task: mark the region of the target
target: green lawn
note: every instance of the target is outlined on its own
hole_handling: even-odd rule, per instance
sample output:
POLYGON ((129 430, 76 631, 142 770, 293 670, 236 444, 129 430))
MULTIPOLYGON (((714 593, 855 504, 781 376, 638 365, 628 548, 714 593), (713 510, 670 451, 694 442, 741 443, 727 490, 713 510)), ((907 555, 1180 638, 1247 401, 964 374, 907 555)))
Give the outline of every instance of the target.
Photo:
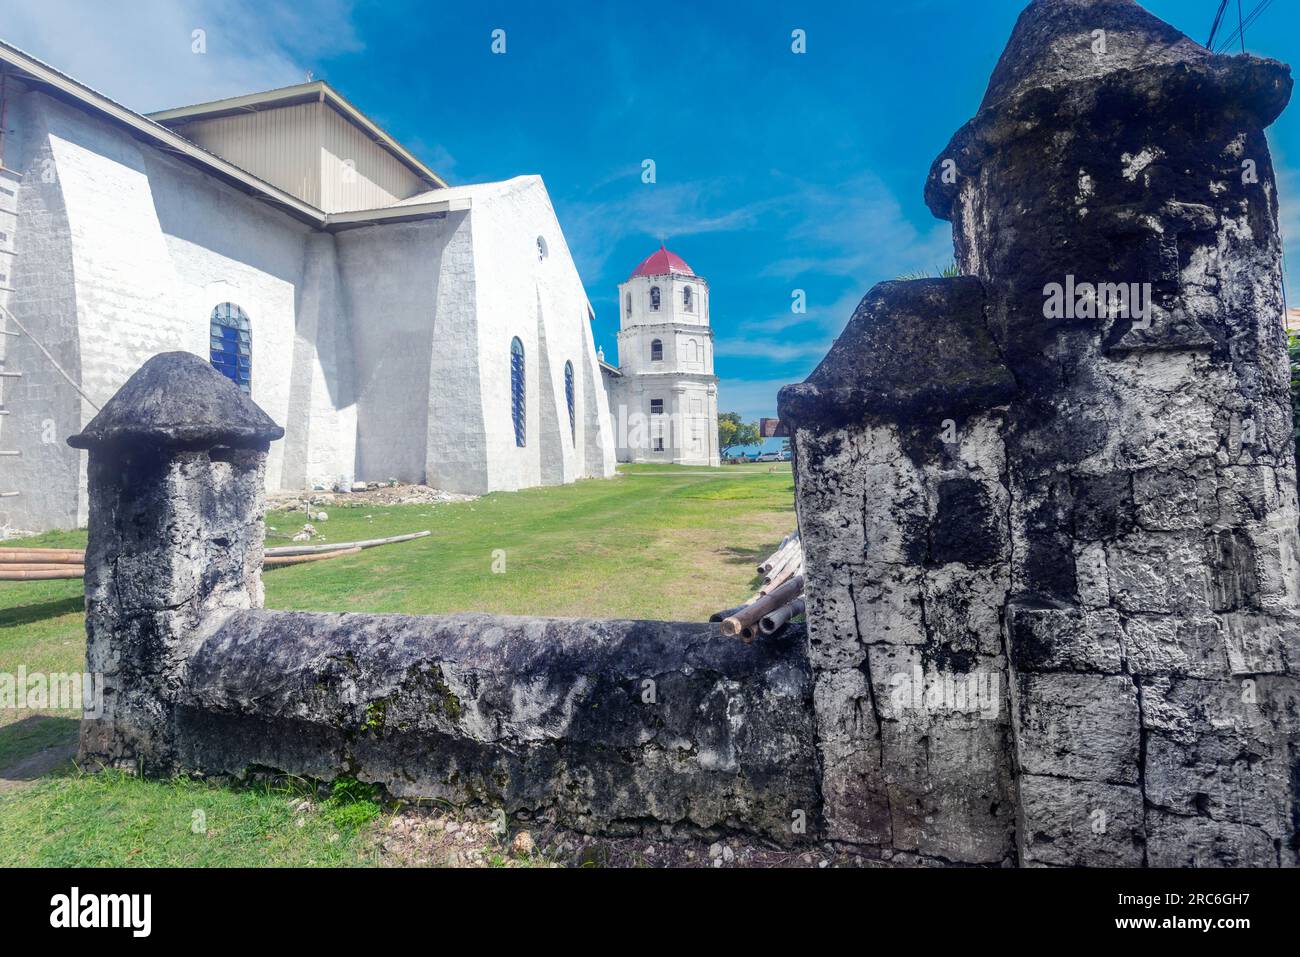
MULTIPOLYGON (((617 479, 491 495, 464 503, 364 507, 322 506, 330 519, 313 523, 330 543, 429 529, 431 537, 365 551, 357 556, 266 571, 266 605, 278 609, 416 613, 475 611, 514 614, 704 620, 712 611, 736 604, 757 589, 754 567, 794 525, 792 480, 788 464, 696 469, 668 466, 625 466, 617 479)), ((75 715, 0 709, 0 864, 124 865, 218 864, 331 865, 368 862, 373 828, 352 802, 326 801, 307 817, 292 811, 304 799, 292 789, 220 787, 204 783, 141 781, 114 775, 84 775, 60 758, 76 737, 75 715), (207 819, 206 831, 196 834, 190 826, 196 809, 207 819)), ((84 666, 84 622, 80 581, 0 583, 0 673, 79 672, 84 666)), ((307 518, 300 512, 270 512, 267 518, 269 545, 286 543, 307 518)), ((6 544, 81 547, 85 531, 53 533, 6 544)))

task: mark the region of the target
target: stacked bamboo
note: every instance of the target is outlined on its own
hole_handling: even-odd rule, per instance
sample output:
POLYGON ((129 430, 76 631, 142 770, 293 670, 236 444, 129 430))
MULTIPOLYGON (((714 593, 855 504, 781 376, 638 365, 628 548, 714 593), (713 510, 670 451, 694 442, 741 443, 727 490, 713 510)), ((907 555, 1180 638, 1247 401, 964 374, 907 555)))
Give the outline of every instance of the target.
POLYGON ((70 549, 0 548, 0 581, 42 580, 84 577, 84 550, 70 549))
MULTIPOLYGON (((0 581, 42 580, 80 578, 84 577, 85 551, 76 549, 17 548, 0 548, 0 581)), ((362 550, 382 545, 412 540, 429 536, 432 532, 426 531, 377 539, 332 544, 277 546, 265 550, 264 568, 272 568, 330 559, 358 553, 362 550)))
POLYGON ((805 607, 803 592, 805 584, 802 547, 797 530, 784 538, 776 550, 757 567, 757 572, 764 577, 762 587, 754 596, 740 606, 715 613, 710 617, 710 622, 720 622, 723 635, 739 636, 746 642, 752 642, 759 634, 770 636, 777 634, 794 618, 804 613, 805 607))

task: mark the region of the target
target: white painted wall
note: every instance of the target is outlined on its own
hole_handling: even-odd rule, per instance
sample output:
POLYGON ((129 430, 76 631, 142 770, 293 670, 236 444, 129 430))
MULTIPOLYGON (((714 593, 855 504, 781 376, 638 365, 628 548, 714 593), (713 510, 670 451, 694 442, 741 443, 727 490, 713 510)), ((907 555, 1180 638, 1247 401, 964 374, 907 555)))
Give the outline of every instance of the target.
POLYGON ((451 263, 457 259, 455 248, 469 243, 465 213, 454 213, 445 218, 349 230, 337 236, 345 304, 350 316, 357 395, 357 478, 366 481, 394 479, 411 482, 426 481, 431 389, 441 387, 458 396, 473 395, 472 369, 433 381, 434 354, 439 354, 440 373, 450 371, 440 360, 450 357, 453 370, 457 357, 440 351, 444 347, 455 354, 472 312, 472 295, 445 316, 454 326, 450 334, 439 323, 445 250, 452 246, 451 263))
MULTIPOLYGON (((63 369, 76 378, 81 366, 73 275, 71 232, 48 134, 47 114, 35 95, 18 95, 11 81, 7 121, 11 132, 5 138, 5 164, 23 173, 16 197, 15 250, 11 281, 15 290, 7 304, 24 326, 35 332, 63 369)), ((61 440, 80 429, 91 409, 64 382, 27 337, 6 338, 5 370, 20 372, 23 378, 5 381, 2 395, 8 414, 0 427, 0 443, 21 455, 0 460, 3 491, 19 490, 20 496, 0 499, 0 526, 9 531, 75 527, 78 523, 79 486, 84 484, 82 458, 61 440)))
MULTIPOLYGON (((234 302, 249 316, 252 334, 252 398, 289 432, 271 447, 267 484, 273 488, 397 478, 470 493, 613 475, 615 446, 590 327, 588 301, 543 184, 536 176, 459 189, 471 207, 441 218, 323 233, 134 138, 110 121, 42 94, 11 96, 8 161, 23 164, 17 206, 14 311, 97 403, 105 402, 148 357, 177 348, 208 357, 210 311, 221 302, 234 302), (527 355, 528 445, 515 448, 510 413, 509 345, 517 334, 527 355), (570 429, 563 380, 565 361, 574 363, 576 431, 570 429), (544 236, 548 254, 539 260, 536 237, 544 236)), ((0 461, 0 490, 17 487, 22 496, 0 500, 0 526, 31 530, 85 523, 85 458, 64 443, 95 414, 24 338, 9 341, 5 368, 21 368, 25 377, 3 397, 13 413, 4 424, 0 444, 23 453, 0 461)))
POLYGON ((569 482, 581 477, 609 477, 614 473, 613 437, 610 433, 607 401, 596 362, 587 298, 540 176, 525 176, 475 189, 472 200, 479 344, 484 432, 487 442, 487 489, 516 489, 547 482, 569 482), (516 447, 511 413, 510 342, 517 335, 525 347, 527 445, 516 447), (576 437, 570 432, 563 372, 566 361, 574 363, 576 437), (539 258, 537 238, 545 240, 546 255, 539 258))

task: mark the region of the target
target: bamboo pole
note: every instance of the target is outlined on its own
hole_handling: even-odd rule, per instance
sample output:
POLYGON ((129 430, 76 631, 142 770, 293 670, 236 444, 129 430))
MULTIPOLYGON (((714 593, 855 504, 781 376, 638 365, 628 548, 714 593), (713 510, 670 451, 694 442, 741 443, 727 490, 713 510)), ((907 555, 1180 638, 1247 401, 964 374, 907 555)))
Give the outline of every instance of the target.
POLYGON ((84 566, 67 566, 70 570, 61 570, 55 566, 47 566, 41 570, 23 571, 12 571, 0 566, 0 581, 50 580, 55 579, 71 579, 84 577, 84 566))
POLYGON ((737 613, 723 620, 721 630, 724 635, 740 635, 746 627, 752 627, 766 614, 788 603, 802 592, 804 584, 804 577, 800 575, 783 584, 770 593, 760 598, 737 613))
POLYGON ((34 571, 61 571, 84 570, 84 562, 51 563, 45 562, 21 563, 5 562, 0 565, 0 571, 9 572, 34 571))
POLYGON ((770 585, 788 579, 792 571, 802 567, 802 552, 793 552, 784 558, 776 565, 770 571, 764 578, 764 585, 770 585))
POLYGON ((758 574, 764 574, 770 570, 775 559, 789 543, 792 537, 795 533, 790 533, 785 536, 775 550, 755 568, 758 574))
POLYGON ((283 567, 305 563, 327 560, 349 555, 359 554, 363 549, 359 546, 328 552, 300 555, 292 555, 288 556, 282 555, 269 557, 264 560, 264 567, 283 567))
MULTIPOLYGON (((85 551, 77 549, 33 548, 0 548, 0 572, 16 564, 49 564, 62 565, 73 564, 84 565, 85 551)), ((278 546, 265 549, 265 557, 295 556, 339 552, 354 548, 364 549, 426 537, 432 534, 429 530, 420 532, 363 541, 296 546, 278 546)), ((271 566, 278 563, 266 562, 271 566)))
POLYGON ((798 540, 793 538, 767 558, 760 568, 760 573, 765 574, 769 573, 775 568, 787 561, 799 551, 798 540))
POLYGON ((763 635, 770 636, 782 630, 791 619, 805 613, 806 604, 804 598, 797 598, 791 602, 764 616, 759 622, 759 630, 763 635))
POLYGON ((764 585, 760 591, 760 595, 770 594, 786 582, 795 577, 803 575, 803 566, 801 558, 799 561, 790 563, 774 576, 770 582, 764 585))
POLYGON ((733 608, 713 613, 709 619, 709 623, 718 623, 729 617, 734 615, 747 606, 743 604, 733 608))
POLYGON ((66 549, 0 548, 0 565, 15 563, 42 563, 65 564, 71 563, 84 564, 85 550, 66 549))
POLYGON ((369 540, 327 544, 310 545, 278 546, 265 549, 265 555, 277 557, 313 554, 352 548, 366 549, 382 545, 407 541, 430 536, 432 531, 425 530, 420 532, 369 540))

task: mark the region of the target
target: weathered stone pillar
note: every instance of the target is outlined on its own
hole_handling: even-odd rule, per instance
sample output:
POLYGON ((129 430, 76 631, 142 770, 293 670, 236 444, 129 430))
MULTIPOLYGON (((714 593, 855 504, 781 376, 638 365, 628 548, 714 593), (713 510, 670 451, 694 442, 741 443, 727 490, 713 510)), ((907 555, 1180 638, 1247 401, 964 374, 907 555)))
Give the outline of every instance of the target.
POLYGON ((977 279, 882 283, 862 301, 845 331, 808 382, 782 390, 780 418, 794 426, 797 502, 808 580, 808 622, 826 827, 829 837, 877 846, 886 857, 904 852, 946 862, 997 864, 1013 858, 1014 810, 1001 613, 1009 588, 1008 500, 1000 430, 1014 386, 983 323, 984 292, 977 279))
POLYGON ((104 707, 101 719, 83 721, 80 752, 81 762, 165 774, 174 768, 174 702, 203 622, 214 623, 213 611, 261 607, 265 457, 269 443, 284 432, 235 385, 196 355, 174 351, 150 358, 69 445, 89 450, 90 525, 86 560, 87 672, 103 675, 104 707))
MULTIPOLYGON (((917 316, 899 283, 877 287, 809 383, 783 391, 782 417, 794 424, 799 512, 809 557, 810 632, 820 689, 841 687, 845 669, 862 667, 870 683, 882 682, 876 660, 904 636, 934 657, 951 651, 953 620, 991 650, 999 640, 1009 677, 1011 732, 1003 763, 1015 771, 1016 859, 1027 865, 1293 865, 1297 863, 1296 780, 1300 780, 1297 513, 1274 178, 1264 132, 1290 98, 1290 71, 1281 64, 1248 56, 1217 57, 1127 0, 1035 0, 1021 16, 976 117, 958 132, 932 168, 925 195, 935 215, 952 220, 962 280, 931 283, 937 315, 917 316), (941 581, 951 557, 934 548, 987 514, 971 492, 960 508, 944 505, 943 484, 971 462, 989 463, 973 479, 989 501, 983 585, 975 602, 941 581), (1013 382, 1010 392, 963 412, 970 374, 1013 382), (867 661, 828 662, 817 650, 850 625, 867 661), (966 283, 980 287, 981 308, 956 308, 950 301, 966 283), (897 413, 899 390, 928 394, 932 401, 897 413), (857 487, 861 499, 835 505, 837 486, 857 487), (889 543, 910 538, 929 547, 898 551, 889 543), (849 582, 856 612, 838 604, 849 582), (850 526, 861 513, 866 536, 850 526)), ((896 848, 908 795, 889 796, 889 825, 871 832, 853 821, 909 760, 933 766, 940 737, 930 733, 891 752, 891 724, 879 721, 879 769, 870 772, 872 727, 854 714, 851 693, 820 694, 817 725, 824 755, 841 750, 853 760, 825 766, 828 818, 874 842, 888 832, 896 848)), ((965 735, 970 754, 937 753, 947 771, 982 767, 976 737, 965 735)), ((928 829, 963 809, 933 789, 941 806, 928 829)))

